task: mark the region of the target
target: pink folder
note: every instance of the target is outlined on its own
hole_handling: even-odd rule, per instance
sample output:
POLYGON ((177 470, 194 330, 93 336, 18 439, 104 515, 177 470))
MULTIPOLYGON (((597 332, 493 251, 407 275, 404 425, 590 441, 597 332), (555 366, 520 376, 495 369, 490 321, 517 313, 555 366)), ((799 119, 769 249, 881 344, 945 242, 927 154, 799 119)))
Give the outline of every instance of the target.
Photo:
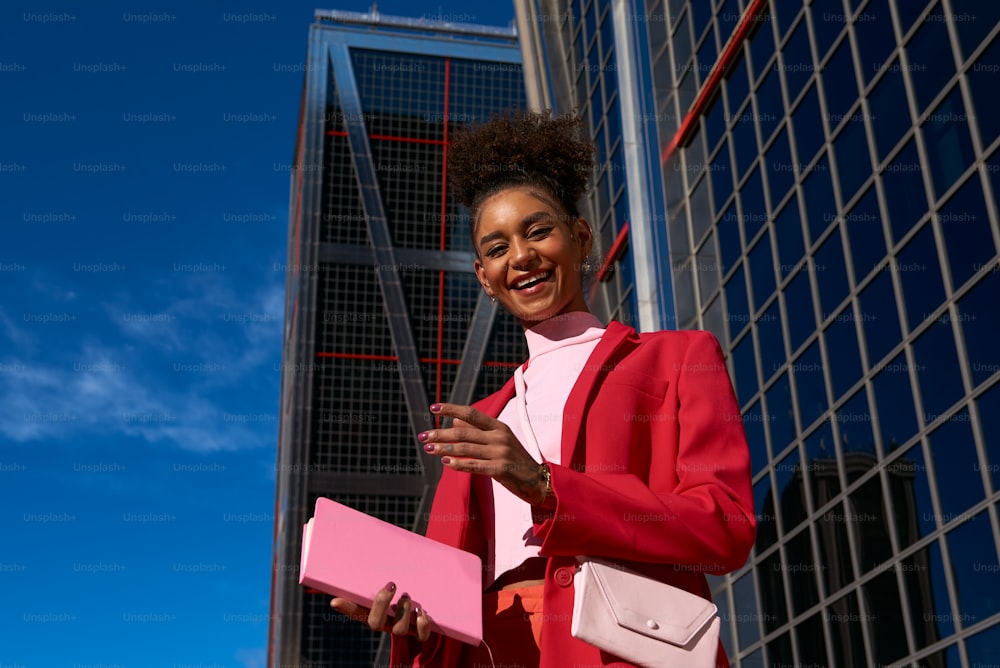
POLYGON ((316 500, 314 517, 304 526, 299 583, 367 607, 371 606, 374 595, 392 580, 397 586, 394 604, 404 592, 430 614, 433 630, 473 645, 479 645, 482 638, 482 564, 478 556, 438 542, 388 523, 326 498, 316 500))

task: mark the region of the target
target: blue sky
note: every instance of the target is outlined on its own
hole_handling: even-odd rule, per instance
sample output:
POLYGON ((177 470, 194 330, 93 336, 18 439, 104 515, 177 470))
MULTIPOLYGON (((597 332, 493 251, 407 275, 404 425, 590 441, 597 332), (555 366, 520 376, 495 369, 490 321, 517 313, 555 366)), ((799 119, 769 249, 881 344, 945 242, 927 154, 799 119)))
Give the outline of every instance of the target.
MULTIPOLYGON (((98 6, 14 1, 0 11, 0 403, 0 516, 5 532, 0 547, 0 666, 164 666, 263 667, 267 638, 289 178, 309 27, 316 4, 295 0, 275 9, 259 4, 173 2, 148 6, 109 1, 98 6)), ((458 2, 382 2, 380 13, 506 26, 514 16, 510 3, 470 8, 458 2)), ((369 2, 344 2, 321 7, 367 12, 369 2)))

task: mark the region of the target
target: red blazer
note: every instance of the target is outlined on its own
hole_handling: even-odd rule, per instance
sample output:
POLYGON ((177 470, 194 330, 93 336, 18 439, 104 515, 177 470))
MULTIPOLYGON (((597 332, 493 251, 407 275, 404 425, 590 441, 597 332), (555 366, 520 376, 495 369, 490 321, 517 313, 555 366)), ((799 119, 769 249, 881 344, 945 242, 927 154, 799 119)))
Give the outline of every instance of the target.
MULTIPOLYGON (((539 554, 549 558, 544 588, 545 624, 542 639, 540 668, 631 666, 570 635, 573 601, 572 575, 578 554, 605 557, 711 600, 705 573, 722 574, 742 567, 756 535, 748 447, 732 386, 715 336, 704 331, 668 331, 640 334, 616 321, 610 323, 569 394, 563 415, 562 464, 551 466, 551 481, 557 504, 553 512, 535 515, 534 533, 543 539, 539 554)), ((444 469, 428 521, 427 536, 487 558, 487 543, 494 537, 485 535, 483 516, 493 513, 490 478, 444 469)), ((458 668, 461 643, 436 635, 422 646, 412 639, 394 639, 391 665, 458 668)), ((476 408, 496 418, 515 393, 512 379, 501 390, 477 403, 476 408)), ((718 666, 729 666, 720 642, 718 666)))

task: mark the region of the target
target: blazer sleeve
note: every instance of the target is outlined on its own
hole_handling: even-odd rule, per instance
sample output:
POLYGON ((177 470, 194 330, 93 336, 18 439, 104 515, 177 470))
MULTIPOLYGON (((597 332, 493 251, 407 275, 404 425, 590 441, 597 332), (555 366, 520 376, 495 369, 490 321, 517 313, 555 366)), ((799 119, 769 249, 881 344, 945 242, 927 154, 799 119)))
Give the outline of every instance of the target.
POLYGON ((535 512, 535 534, 542 539, 542 556, 591 555, 640 562, 671 564, 711 573, 725 573, 743 566, 754 541, 756 526, 751 485, 749 452, 738 407, 717 339, 709 332, 686 332, 688 344, 681 363, 660 365, 678 369, 660 369, 676 388, 665 395, 660 414, 648 415, 649 431, 636 430, 614 418, 602 421, 601 416, 588 416, 583 437, 587 445, 587 464, 582 472, 558 464, 551 466, 551 481, 557 504, 549 513, 535 512), (591 458, 592 450, 600 451, 599 438, 617 448, 632 448, 636 434, 650 434, 649 471, 602 465, 591 458))

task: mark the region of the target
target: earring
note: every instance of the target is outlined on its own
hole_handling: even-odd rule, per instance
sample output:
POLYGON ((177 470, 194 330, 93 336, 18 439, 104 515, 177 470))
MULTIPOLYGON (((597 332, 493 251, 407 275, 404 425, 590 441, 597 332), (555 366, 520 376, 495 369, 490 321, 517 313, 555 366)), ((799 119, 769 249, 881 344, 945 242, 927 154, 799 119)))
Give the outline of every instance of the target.
POLYGON ((491 296, 490 299, 491 305, 495 305, 496 303, 496 298, 495 296, 491 296))

